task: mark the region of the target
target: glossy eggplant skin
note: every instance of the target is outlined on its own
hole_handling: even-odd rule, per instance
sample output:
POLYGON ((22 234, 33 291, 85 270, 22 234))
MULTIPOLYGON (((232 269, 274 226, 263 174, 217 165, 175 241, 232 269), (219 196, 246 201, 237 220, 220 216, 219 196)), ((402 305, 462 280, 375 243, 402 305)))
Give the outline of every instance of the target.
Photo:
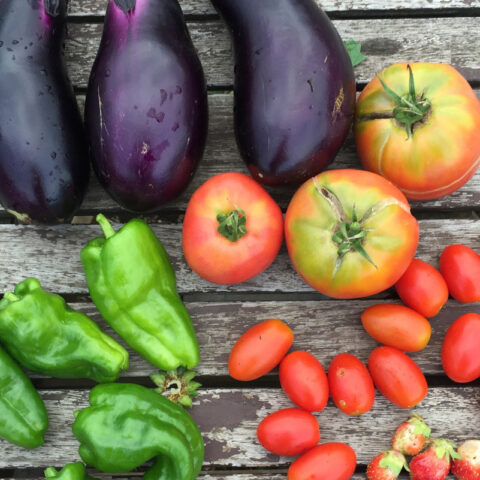
POLYGON ((83 200, 89 177, 89 164, 87 144, 82 121, 73 91, 67 76, 63 61, 63 46, 66 23, 66 0, 0 0, 0 203, 24 223, 58 223, 70 219, 83 200))
POLYGON ((100 47, 90 78, 86 103, 86 123, 94 169, 101 183, 114 200, 128 210, 144 213, 156 211, 161 206, 178 195, 186 188, 203 154, 208 124, 207 92, 202 68, 186 27, 181 9, 176 0, 110 0, 107 9, 103 36, 100 47), (134 6, 132 10, 127 10, 130 4, 134 6))
POLYGON ((312 0, 212 0, 213 5, 225 20, 232 34, 235 53, 235 131, 239 150, 253 177, 265 185, 297 184, 322 171, 332 161, 344 141, 352 122, 355 105, 355 83, 353 67, 340 37, 330 20, 312 0))

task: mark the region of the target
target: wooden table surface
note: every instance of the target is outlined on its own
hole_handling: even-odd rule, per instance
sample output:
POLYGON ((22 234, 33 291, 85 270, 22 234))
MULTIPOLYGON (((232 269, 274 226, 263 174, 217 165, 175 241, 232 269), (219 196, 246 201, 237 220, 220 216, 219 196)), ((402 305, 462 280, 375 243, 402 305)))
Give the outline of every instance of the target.
MULTIPOLYGON (((180 0, 191 34, 203 64, 209 87, 210 121, 207 149, 200 167, 187 191, 156 214, 145 217, 167 249, 177 273, 179 290, 192 316, 199 339, 202 359, 198 369, 202 390, 191 412, 205 437, 206 453, 202 479, 250 480, 283 479, 291 459, 268 454, 256 441, 256 426, 266 414, 291 405, 280 389, 276 371, 256 382, 241 384, 229 378, 226 366, 229 350, 238 336, 250 326, 264 319, 275 317, 285 320, 295 332, 294 349, 308 349, 326 366, 338 352, 351 352, 365 361, 376 343, 361 329, 360 314, 366 307, 380 301, 398 301, 391 290, 374 298, 350 301, 330 300, 313 291, 294 272, 284 248, 269 270, 250 281, 233 287, 218 287, 201 280, 186 265, 180 249, 181 223, 186 204, 193 191, 210 176, 225 171, 246 171, 237 151, 233 135, 232 108, 233 68, 231 43, 224 25, 207 0, 180 0)), ((465 76, 480 97, 480 0, 325 0, 322 4, 345 40, 354 39, 362 43, 367 60, 356 68, 358 91, 380 70, 396 61, 432 61, 451 63, 465 76)), ((0 208, 0 292, 11 288, 27 276, 36 276, 47 289, 64 295, 72 307, 91 315, 108 333, 112 333, 100 317, 89 297, 79 257, 80 249, 101 230, 93 221, 95 214, 101 211, 117 222, 124 222, 133 216, 113 203, 92 177, 88 195, 71 225, 49 227, 16 225, 13 218, 0 208)), ((426 374, 430 387, 428 396, 416 410, 426 418, 436 436, 444 436, 458 442, 480 436, 480 381, 465 385, 453 384, 443 373, 440 362, 440 349, 443 336, 450 323, 464 312, 480 312, 480 305, 461 305, 451 299, 438 317, 432 320, 433 334, 429 347, 413 356, 426 374)), ((77 443, 72 434, 73 411, 86 406, 91 381, 54 379, 30 374, 45 401, 51 419, 44 446, 31 452, 0 441, 0 478, 40 478, 44 468, 78 460, 77 443)), ((442 248, 451 243, 464 243, 480 251, 480 172, 469 183, 451 196, 434 201, 411 204, 420 223, 421 235, 418 257, 437 265, 442 248)), ((373 455, 388 447, 392 431, 409 413, 394 406, 378 394, 372 411, 358 418, 346 417, 330 403, 318 416, 323 442, 340 441, 349 443, 357 452, 358 466, 354 479, 365 478, 365 467, 373 455)), ((71 0, 66 64, 82 107, 89 73, 102 32, 105 0, 71 0)), ((148 376, 154 368, 135 353, 131 353, 131 367, 121 379, 152 386, 148 376)), ((332 167, 360 167, 353 140, 350 136, 332 167)), ((294 191, 290 187, 272 190, 273 195, 284 209, 294 191)))

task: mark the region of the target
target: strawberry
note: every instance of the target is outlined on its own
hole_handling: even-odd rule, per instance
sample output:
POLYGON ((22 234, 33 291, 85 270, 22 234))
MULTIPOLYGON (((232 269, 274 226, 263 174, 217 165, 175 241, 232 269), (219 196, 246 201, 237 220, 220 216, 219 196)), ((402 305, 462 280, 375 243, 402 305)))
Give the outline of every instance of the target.
POLYGON ((458 447, 457 452, 460 458, 454 460, 451 471, 454 476, 460 480, 480 480, 480 440, 468 440, 458 447))
POLYGON ((370 480, 395 480, 404 466, 408 471, 408 466, 405 457, 399 452, 393 450, 389 450, 381 453, 374 458, 369 464, 367 468, 367 478, 370 480))
POLYGON ((396 429, 392 439, 392 448, 406 455, 416 455, 422 450, 426 442, 430 437, 430 429, 419 415, 415 414, 396 429))
POLYGON ((460 457, 455 450, 455 445, 447 440, 443 439, 430 440, 429 446, 425 451, 413 457, 410 463, 410 475, 412 480, 444 480, 447 476, 450 470, 452 459, 460 457))

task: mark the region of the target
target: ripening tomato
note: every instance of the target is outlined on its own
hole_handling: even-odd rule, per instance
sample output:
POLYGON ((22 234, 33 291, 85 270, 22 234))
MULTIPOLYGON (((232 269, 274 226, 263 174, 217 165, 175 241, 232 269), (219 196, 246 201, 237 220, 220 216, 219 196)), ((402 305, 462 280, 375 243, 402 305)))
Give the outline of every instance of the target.
POLYGON ((303 351, 296 351, 287 355, 281 362, 279 368, 279 374, 281 386, 291 401, 301 408, 310 411, 319 411, 324 409, 327 403, 329 394, 328 381, 326 374, 320 362, 310 353, 303 351))
POLYGON ((383 177, 369 172, 348 169, 326 171, 303 184, 293 197, 287 210, 285 223, 286 241, 290 257, 295 268, 308 284, 325 295, 338 298, 357 298, 371 295, 389 288, 401 277, 413 258, 418 242, 418 225, 416 219, 411 215, 409 205, 403 194, 383 177))
POLYGON ((307 411, 295 408, 287 408, 273 413, 264 418, 257 427, 257 437, 261 445, 267 450, 278 455, 291 456, 300 454, 314 447, 320 440, 320 431, 318 423, 315 417, 307 411))
POLYGON ((426 200, 438 198, 452 193, 463 185, 474 175, 480 160, 480 102, 468 82, 451 65, 426 63, 398 63, 389 67, 379 74, 367 85, 358 99, 355 124, 355 138, 359 155, 365 168, 382 175, 401 189, 408 198, 416 200, 426 200), (405 99, 411 105, 401 104, 405 99), (402 100, 395 98, 395 92, 402 100))
POLYGON ((362 415, 371 409, 374 403, 375 395, 375 391, 373 381, 369 372, 365 365, 356 356, 346 353, 338 354, 332 361, 328 373, 328 379, 331 397, 338 408, 346 414, 354 416, 362 415))
POLYGON ((440 259, 440 270, 447 283, 449 292, 453 298, 463 303, 467 303, 480 301, 480 256, 474 250, 467 246, 458 244, 459 245, 451 245, 445 248, 442 253, 440 259))
POLYGON ((440 272, 424 261, 414 258, 404 274, 395 285, 396 291, 404 303, 415 311, 428 318, 435 317, 448 300, 448 286, 440 272))
POLYGON ((468 313, 458 318, 449 328, 446 334, 443 342, 441 355, 443 368, 448 377, 454 381, 460 383, 470 382, 480 377, 480 315, 473 313, 468 313))
POLYGON ((404 353, 397 349, 387 346, 384 346, 374 349, 369 358, 368 365, 369 370, 375 385, 380 392, 389 400, 396 405, 402 408, 412 408, 424 399, 428 392, 428 386, 424 375, 416 363, 404 353))
POLYGON ((247 175, 232 172, 217 175, 209 179, 195 191, 190 200, 184 217, 182 244, 185 258, 190 267, 201 277, 213 283, 222 284, 233 284, 245 281, 259 274, 271 264, 277 255, 283 241, 283 215, 279 207, 262 186, 247 175))
POLYGON ((377 304, 368 308, 362 313, 361 318, 363 326, 369 335, 382 344, 394 347, 400 350, 414 352, 419 351, 425 348, 429 341, 431 336, 431 326, 427 319, 412 309, 402 305, 390 304, 377 304))
POLYGON ((288 480, 349 480, 354 473, 356 466, 356 455, 353 449, 349 446, 343 443, 324 443, 313 448, 299 457, 293 462, 288 470, 287 476, 288 480))
POLYGON ((231 351, 228 362, 229 373, 234 378, 241 381, 249 381, 259 378, 267 373, 277 366, 290 348, 293 342, 294 335, 290 328, 284 323, 277 319, 271 319, 260 323, 252 327, 243 334, 237 341, 231 351))

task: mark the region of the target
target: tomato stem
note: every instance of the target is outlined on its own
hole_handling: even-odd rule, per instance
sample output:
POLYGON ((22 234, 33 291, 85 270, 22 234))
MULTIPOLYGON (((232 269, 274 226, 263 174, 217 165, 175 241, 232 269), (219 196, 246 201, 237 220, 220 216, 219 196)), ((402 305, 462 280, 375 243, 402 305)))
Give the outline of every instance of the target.
POLYGON ((393 111, 393 115, 396 120, 405 127, 409 139, 413 133, 413 128, 416 123, 422 121, 431 109, 432 106, 430 101, 424 97, 424 93, 417 95, 415 88, 414 76, 411 66, 407 65, 409 72, 409 91, 405 96, 401 96, 391 89, 379 75, 378 78, 387 94, 393 99, 396 105, 393 111))
POLYGON ((217 231, 223 236, 232 242, 236 242, 241 238, 248 233, 246 226, 247 217, 244 211, 237 207, 237 208, 227 213, 219 213, 217 216, 217 220, 219 224, 217 231))

